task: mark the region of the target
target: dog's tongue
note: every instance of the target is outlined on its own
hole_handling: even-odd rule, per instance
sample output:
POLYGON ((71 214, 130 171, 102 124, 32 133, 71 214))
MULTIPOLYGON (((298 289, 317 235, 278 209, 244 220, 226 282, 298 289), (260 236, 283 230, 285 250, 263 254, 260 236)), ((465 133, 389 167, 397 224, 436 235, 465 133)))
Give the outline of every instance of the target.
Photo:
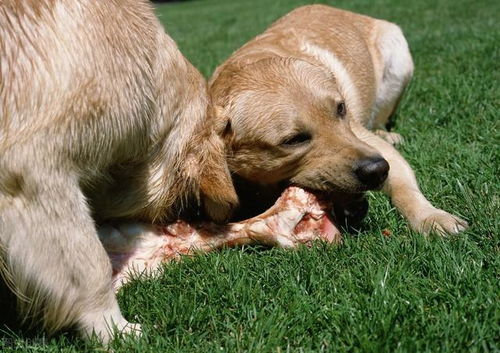
POLYGON ((330 217, 332 204, 310 192, 295 186, 286 189, 271 208, 257 216, 238 223, 232 223, 222 226, 207 222, 192 224, 181 221, 166 225, 149 225, 133 223, 122 224, 115 227, 107 226, 101 227, 99 231, 100 238, 110 257, 112 263, 115 287, 118 288, 130 278, 129 273, 155 273, 162 263, 199 251, 206 252, 220 247, 256 243, 285 247, 295 247, 300 244, 309 244, 316 240, 321 240, 332 243, 341 241, 341 234, 330 217))

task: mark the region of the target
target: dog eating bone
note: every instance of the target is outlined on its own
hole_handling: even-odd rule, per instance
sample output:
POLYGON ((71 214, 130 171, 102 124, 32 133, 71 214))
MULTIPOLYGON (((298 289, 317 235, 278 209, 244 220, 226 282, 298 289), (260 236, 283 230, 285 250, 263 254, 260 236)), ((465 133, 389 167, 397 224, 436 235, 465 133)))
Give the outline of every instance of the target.
POLYGON ((292 248, 302 244, 309 244, 316 239, 332 243, 340 242, 342 236, 330 218, 331 204, 301 188, 293 186, 286 189, 281 196, 271 208, 259 215, 241 222, 222 225, 207 222, 192 224, 181 221, 166 225, 151 225, 136 223, 121 224, 115 227, 110 225, 103 226, 99 231, 100 238, 112 262, 114 287, 117 290, 130 280, 130 275, 135 273, 155 274, 159 269, 161 264, 197 252, 207 252, 217 248, 256 243, 265 245, 292 248))

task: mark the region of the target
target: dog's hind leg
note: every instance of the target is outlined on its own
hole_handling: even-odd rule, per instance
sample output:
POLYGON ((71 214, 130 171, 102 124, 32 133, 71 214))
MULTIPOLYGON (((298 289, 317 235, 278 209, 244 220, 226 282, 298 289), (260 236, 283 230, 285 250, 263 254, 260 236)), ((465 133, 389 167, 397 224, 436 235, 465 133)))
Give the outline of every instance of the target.
POLYGON ((397 25, 384 21, 377 21, 378 26, 376 27, 375 44, 376 51, 371 54, 374 59, 377 86, 375 102, 373 108, 370 127, 375 131, 375 133, 393 145, 401 144, 403 140, 401 135, 390 131, 401 98, 413 74, 414 66, 407 42, 401 30, 397 25))
POLYGON ((39 168, 30 168, 33 172, 14 174, 3 171, 0 183, 0 240, 3 256, 3 273, 9 285, 18 297, 19 311, 24 318, 40 317, 49 334, 66 327, 73 326, 84 336, 91 336, 94 332, 104 343, 113 337, 114 330, 131 330, 135 328, 122 317, 112 286, 110 262, 99 239, 85 199, 80 190, 77 178, 69 176, 66 172, 57 173, 52 170, 48 173, 39 168))
POLYGON ((378 150, 388 162, 390 166, 389 174, 383 188, 384 192, 391 197, 392 202, 396 207, 408 220, 414 230, 426 234, 433 232, 443 234, 452 234, 457 233, 467 228, 467 222, 457 217, 442 210, 435 208, 425 197, 420 190, 412 168, 395 148, 389 143, 366 129, 358 123, 351 121, 351 126, 354 133, 359 139, 378 150))

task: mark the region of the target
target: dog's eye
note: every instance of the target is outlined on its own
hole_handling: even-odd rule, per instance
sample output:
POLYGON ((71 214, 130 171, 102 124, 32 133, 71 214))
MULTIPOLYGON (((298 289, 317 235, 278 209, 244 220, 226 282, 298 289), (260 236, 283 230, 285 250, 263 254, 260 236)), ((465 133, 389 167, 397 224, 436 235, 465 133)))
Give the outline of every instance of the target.
POLYGON ((346 113, 346 106, 344 102, 342 102, 337 104, 337 116, 341 117, 341 118, 345 117, 346 113))
POLYGON ((292 147, 302 145, 306 143, 310 142, 311 138, 312 138, 310 134, 306 133, 300 133, 284 140, 281 144, 282 146, 287 147, 292 147))

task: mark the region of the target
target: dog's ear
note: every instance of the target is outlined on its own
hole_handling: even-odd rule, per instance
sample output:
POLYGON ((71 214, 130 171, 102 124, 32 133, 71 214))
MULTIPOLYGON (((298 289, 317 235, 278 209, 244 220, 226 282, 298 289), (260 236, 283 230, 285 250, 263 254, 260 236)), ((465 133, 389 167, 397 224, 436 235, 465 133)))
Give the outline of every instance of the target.
POLYGON ((226 149, 230 146, 231 142, 234 137, 234 133, 231 120, 227 117, 226 112, 226 110, 222 107, 219 106, 215 108, 215 111, 218 117, 218 123, 220 127, 220 134, 226 146, 226 149))
POLYGON ((217 222, 223 222, 227 221, 238 204, 238 198, 231 177, 227 162, 225 135, 229 133, 230 125, 228 120, 223 113, 223 108, 216 106, 211 106, 209 110, 208 119, 213 128, 209 137, 205 139, 206 153, 205 152, 204 165, 200 177, 200 188, 202 201, 205 211, 210 218, 217 222))
POLYGON ((216 106, 211 110, 216 117, 218 127, 219 131, 219 135, 221 136, 226 148, 226 154, 231 154, 231 151, 235 137, 235 133, 233 125, 226 108, 220 106, 216 106))
POLYGON ((209 218, 218 223, 224 223, 229 219, 238 204, 238 198, 226 163, 225 161, 223 165, 217 163, 205 167, 201 175, 200 186, 201 197, 204 209, 209 218))

